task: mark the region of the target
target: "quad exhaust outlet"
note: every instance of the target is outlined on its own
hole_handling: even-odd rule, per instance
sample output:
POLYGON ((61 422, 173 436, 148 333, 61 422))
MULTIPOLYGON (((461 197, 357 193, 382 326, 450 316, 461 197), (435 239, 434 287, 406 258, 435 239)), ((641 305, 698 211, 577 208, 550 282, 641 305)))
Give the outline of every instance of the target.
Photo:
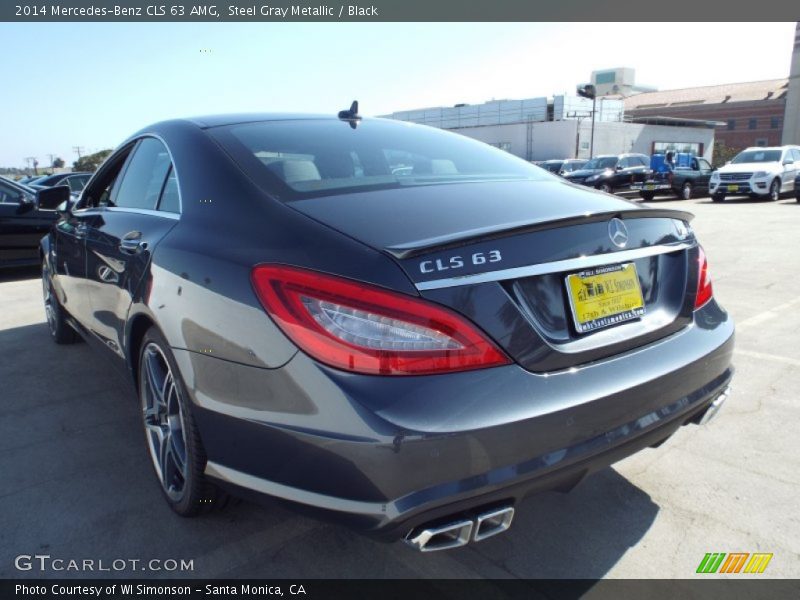
POLYGON ((514 515, 514 507, 506 507, 482 513, 471 519, 467 518, 432 527, 422 527, 412 530, 403 541, 421 552, 431 552, 456 548, 494 536, 509 529, 514 515))

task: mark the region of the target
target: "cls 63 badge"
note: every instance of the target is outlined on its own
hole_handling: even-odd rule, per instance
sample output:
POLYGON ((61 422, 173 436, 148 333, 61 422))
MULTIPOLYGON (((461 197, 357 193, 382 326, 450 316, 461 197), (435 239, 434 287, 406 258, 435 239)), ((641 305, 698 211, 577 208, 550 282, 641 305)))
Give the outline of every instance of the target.
POLYGON ((502 258, 500 250, 490 250, 486 252, 479 252, 466 256, 457 255, 446 258, 422 261, 419 266, 421 272, 425 274, 463 268, 465 265, 469 264, 477 266, 492 263, 500 262, 502 258))

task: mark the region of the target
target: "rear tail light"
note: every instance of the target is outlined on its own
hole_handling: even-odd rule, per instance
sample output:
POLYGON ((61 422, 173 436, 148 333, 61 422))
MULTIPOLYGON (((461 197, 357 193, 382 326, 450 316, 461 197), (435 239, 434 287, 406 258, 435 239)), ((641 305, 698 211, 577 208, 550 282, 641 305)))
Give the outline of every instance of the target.
POLYGON ((713 293, 710 273, 709 272, 707 259, 703 249, 698 246, 698 284, 695 302, 695 310, 706 304, 712 297, 713 293))
POLYGON ((257 295, 266 310, 285 334, 299 347, 313 358, 330 366, 358 373, 389 375, 416 375, 459 371, 509 364, 509 359, 474 325, 462 317, 444 308, 429 302, 369 285, 308 270, 280 265, 261 265, 253 268, 252 281, 257 295))

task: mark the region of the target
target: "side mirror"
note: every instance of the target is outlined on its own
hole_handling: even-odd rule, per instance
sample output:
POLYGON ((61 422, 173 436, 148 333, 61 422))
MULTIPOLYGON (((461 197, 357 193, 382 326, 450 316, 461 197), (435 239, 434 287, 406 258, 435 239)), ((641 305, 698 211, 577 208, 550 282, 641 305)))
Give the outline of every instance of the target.
POLYGON ((65 203, 68 208, 69 204, 71 189, 66 185, 42 189, 37 191, 35 202, 40 209, 47 210, 57 210, 59 206, 65 203))

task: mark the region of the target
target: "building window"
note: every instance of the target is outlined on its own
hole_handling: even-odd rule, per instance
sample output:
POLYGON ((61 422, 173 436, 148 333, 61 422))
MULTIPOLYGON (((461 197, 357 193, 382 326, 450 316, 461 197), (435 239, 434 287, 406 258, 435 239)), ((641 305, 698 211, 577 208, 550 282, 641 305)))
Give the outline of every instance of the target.
POLYGON ((770 127, 773 129, 779 129, 780 127, 780 117, 771 117, 770 122, 770 127))
POLYGON ((768 140, 765 138, 757 138, 755 141, 755 145, 761 147, 766 147, 768 144, 768 140))
POLYGON ((595 77, 595 83, 599 85, 606 84, 611 84, 615 83, 615 73, 616 72, 612 71, 597 73, 595 77))
POLYGON ((749 119, 748 128, 752 130, 753 130, 757 128, 757 119, 755 118, 751 118, 749 119))
POLYGON ((735 130, 735 126, 736 124, 735 120, 731 119, 729 120, 728 121, 727 126, 728 130, 735 130))

